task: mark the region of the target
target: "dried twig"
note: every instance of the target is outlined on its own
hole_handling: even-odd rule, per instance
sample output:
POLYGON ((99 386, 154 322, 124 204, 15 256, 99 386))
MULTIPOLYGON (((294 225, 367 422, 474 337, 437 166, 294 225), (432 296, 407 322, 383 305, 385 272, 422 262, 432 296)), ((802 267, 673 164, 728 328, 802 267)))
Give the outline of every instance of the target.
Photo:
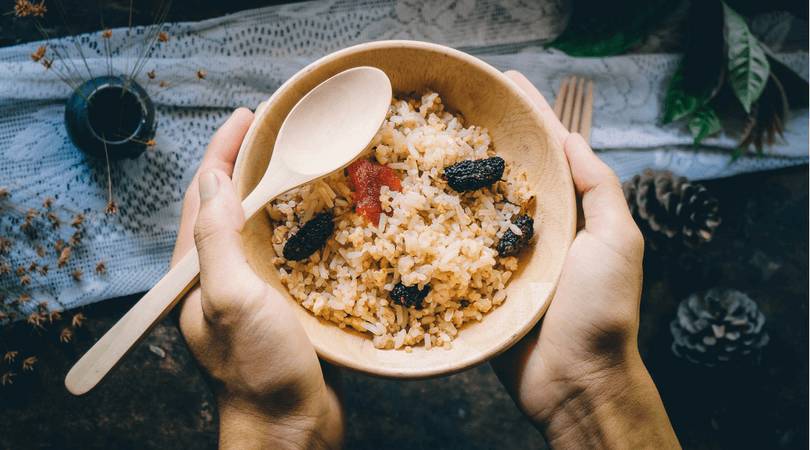
POLYGON ((18 351, 8 351, 3 355, 3 360, 6 364, 10 364, 14 362, 19 353, 18 351))
POLYGON ((80 328, 86 320, 86 316, 82 313, 76 313, 72 318, 71 323, 74 328, 80 328))
POLYGON ((73 333, 71 329, 67 327, 64 327, 60 333, 60 337, 59 338, 60 342, 65 343, 70 343, 73 337, 73 333))
POLYGON ((23 371, 33 371, 34 367, 34 365, 38 362, 38 358, 35 356, 31 356, 26 358, 22 361, 22 366, 21 366, 23 371))

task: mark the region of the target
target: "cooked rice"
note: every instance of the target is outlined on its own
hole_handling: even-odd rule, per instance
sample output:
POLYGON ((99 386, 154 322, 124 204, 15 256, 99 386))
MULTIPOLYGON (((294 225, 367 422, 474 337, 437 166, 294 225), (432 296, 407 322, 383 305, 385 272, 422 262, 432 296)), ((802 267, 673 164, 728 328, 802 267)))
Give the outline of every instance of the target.
POLYGON ((410 350, 412 346, 447 347, 467 321, 482 319, 485 314, 507 300, 504 288, 518 265, 517 257, 499 257, 495 248, 499 238, 509 228, 519 235, 520 231, 510 220, 532 196, 524 173, 511 170, 507 162, 503 182, 497 182, 492 187, 462 194, 453 191, 442 178, 443 168, 464 159, 482 159, 495 154, 487 129, 464 125, 463 117, 446 112, 437 93, 428 92, 419 99, 393 100, 386 119, 373 141, 368 156, 395 170, 401 179, 402 192, 394 192, 383 186, 380 196, 384 212, 377 227, 353 212, 352 193, 346 176, 339 172, 284 194, 267 207, 274 228, 272 242, 276 254, 281 256, 284 243, 300 226, 320 211, 331 210, 335 218, 335 232, 323 248, 304 261, 288 261, 280 256, 273 258, 282 282, 301 305, 320 318, 369 334, 376 348, 410 350), (422 288, 429 282, 431 289, 420 310, 393 303, 388 295, 397 282, 422 288))

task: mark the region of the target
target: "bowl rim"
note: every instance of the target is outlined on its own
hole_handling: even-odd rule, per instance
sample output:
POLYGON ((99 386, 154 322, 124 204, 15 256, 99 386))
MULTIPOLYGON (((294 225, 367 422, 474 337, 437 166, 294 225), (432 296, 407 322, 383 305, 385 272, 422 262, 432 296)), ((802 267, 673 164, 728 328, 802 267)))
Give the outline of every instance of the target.
MULTIPOLYGON (((506 351, 519 341, 535 328, 545 314, 552 300, 561 276, 563 263, 560 265, 551 282, 546 299, 530 320, 524 321, 520 327, 510 331, 510 337, 496 345, 479 352, 468 352, 464 357, 453 359, 451 364, 439 366, 417 366, 405 368, 394 368, 370 364, 356 359, 344 357, 334 352, 327 346, 322 346, 315 342, 311 342, 319 358, 336 365, 378 377, 400 379, 421 379, 448 375, 460 372, 481 364, 506 351)), ((353 54, 388 48, 407 48, 443 54, 463 60, 494 76, 527 105, 534 115, 534 121, 542 124, 544 120, 539 108, 519 86, 502 72, 479 58, 444 45, 414 40, 384 40, 353 45, 326 55, 310 63, 296 73, 275 90, 267 100, 259 104, 255 111, 254 124, 263 123, 262 119, 278 96, 286 93, 293 85, 319 67, 353 54)), ((570 203, 574 212, 571 216, 562 260, 566 256, 576 233, 576 198, 567 158, 563 155, 563 160, 568 170, 569 176, 564 178, 571 194, 570 203)), ((234 174, 239 174, 247 152, 242 152, 259 127, 251 125, 243 141, 234 165, 234 174)), ((563 143, 551 135, 551 130, 544 125, 550 141, 555 141, 561 147, 563 143)))

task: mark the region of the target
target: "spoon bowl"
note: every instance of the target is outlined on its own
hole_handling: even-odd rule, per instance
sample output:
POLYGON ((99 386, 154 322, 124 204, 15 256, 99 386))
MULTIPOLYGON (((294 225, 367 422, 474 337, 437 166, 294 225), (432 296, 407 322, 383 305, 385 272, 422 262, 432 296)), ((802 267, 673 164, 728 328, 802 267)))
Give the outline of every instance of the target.
MULTIPOLYGON (((275 139, 273 157, 267 167, 262 178, 242 203, 246 220, 250 218, 266 204, 282 193, 335 171, 350 163, 365 149, 384 120, 392 97, 391 85, 384 71, 371 67, 355 67, 336 74, 317 85, 290 110, 275 139)), ((199 279, 199 264, 197 250, 193 249, 187 254, 108 331, 71 369, 65 379, 66 388, 74 395, 84 394, 94 387, 158 321, 162 319, 199 279)), ((252 125, 239 151, 252 152, 251 146, 262 144, 250 138, 256 129, 252 125)))
MULTIPOLYGON (((251 216, 277 195, 326 175, 351 163, 367 146, 382 124, 391 101, 392 90, 390 81, 383 71, 372 67, 356 67, 337 74, 323 82, 304 96, 288 114, 276 137, 273 154, 262 179, 243 203, 246 218, 251 216), (357 120, 367 116, 370 120, 357 120)), ((251 152, 246 147, 253 144, 252 140, 246 138, 240 151, 251 152)))

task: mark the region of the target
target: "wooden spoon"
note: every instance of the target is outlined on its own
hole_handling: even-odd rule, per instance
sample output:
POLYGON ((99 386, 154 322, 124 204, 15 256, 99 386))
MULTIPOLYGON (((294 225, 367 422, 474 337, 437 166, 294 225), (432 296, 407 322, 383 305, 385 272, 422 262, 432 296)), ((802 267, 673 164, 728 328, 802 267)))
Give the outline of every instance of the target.
MULTIPOLYGON (((278 133, 269 165, 259 184, 242 202, 246 219, 251 217, 266 204, 282 193, 324 176, 349 164, 365 149, 378 130, 385 118, 392 96, 391 82, 382 70, 370 67, 356 67, 337 74, 317 86, 299 101, 289 113, 278 133)), ((93 388, 157 322, 165 316, 177 302, 199 279, 199 263, 196 249, 192 249, 77 362, 66 376, 65 385, 72 394, 81 395, 93 388)), ((254 121, 251 128, 261 125, 254 121)))

